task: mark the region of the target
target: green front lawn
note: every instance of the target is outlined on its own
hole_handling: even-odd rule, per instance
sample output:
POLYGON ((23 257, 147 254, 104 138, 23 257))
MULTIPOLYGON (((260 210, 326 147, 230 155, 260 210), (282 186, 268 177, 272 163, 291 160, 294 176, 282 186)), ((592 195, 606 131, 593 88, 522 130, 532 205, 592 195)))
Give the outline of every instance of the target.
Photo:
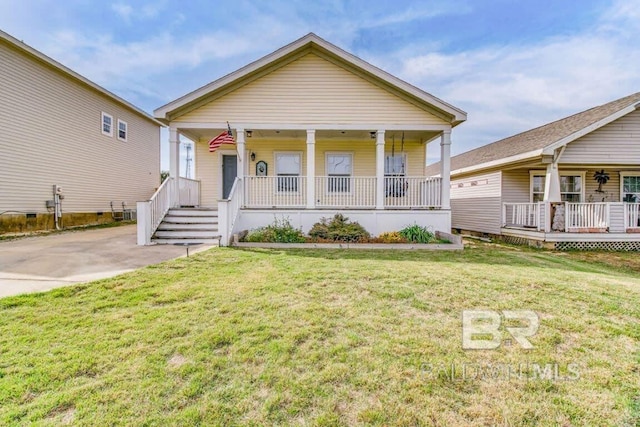
POLYGON ((637 254, 561 254, 511 247, 475 244, 461 253, 321 250, 260 250, 216 249, 114 278, 46 293, 0 300, 0 424, 141 425, 532 425, 635 425, 640 423, 640 274, 637 254), (540 316, 540 329, 530 340, 535 348, 525 351, 514 339, 495 350, 462 350, 462 310, 482 308, 496 310, 533 310, 540 316))

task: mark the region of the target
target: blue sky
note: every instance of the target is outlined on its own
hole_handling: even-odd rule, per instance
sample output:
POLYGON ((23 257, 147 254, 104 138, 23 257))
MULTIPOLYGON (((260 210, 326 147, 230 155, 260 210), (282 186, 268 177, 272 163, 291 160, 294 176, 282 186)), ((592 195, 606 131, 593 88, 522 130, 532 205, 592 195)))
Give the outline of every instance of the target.
MULTIPOLYGON (((469 112, 469 120, 454 130, 452 151, 456 154, 640 90, 640 0, 574 1, 455 0, 441 1, 245 1, 173 1, 9 0, 0 0, 0 28, 149 112, 182 95, 283 46, 311 31, 381 68, 469 112)), ((163 167, 167 169, 167 144, 163 142, 163 167)))

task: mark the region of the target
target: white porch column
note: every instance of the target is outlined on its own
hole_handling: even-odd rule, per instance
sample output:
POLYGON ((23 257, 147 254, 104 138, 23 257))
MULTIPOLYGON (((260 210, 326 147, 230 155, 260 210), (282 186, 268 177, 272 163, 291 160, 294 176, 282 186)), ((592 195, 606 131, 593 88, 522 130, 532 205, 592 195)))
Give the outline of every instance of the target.
POLYGON ((174 127, 170 127, 170 133, 169 137, 170 147, 170 177, 178 178, 180 174, 180 142, 178 129, 174 127))
POLYGON ((170 146, 170 177, 174 178, 172 184, 173 188, 171 192, 173 200, 169 201, 172 207, 179 207, 180 202, 179 191, 180 163, 180 141, 178 129, 172 126, 171 125, 169 138, 170 146))
POLYGON ((545 182, 544 202, 560 202, 561 200, 560 182, 558 166, 557 162, 553 162, 547 165, 545 182))
POLYGON ((307 145, 306 178, 307 179, 306 186, 307 197, 306 200, 306 205, 307 209, 311 209, 315 208, 315 174, 316 176, 315 167, 315 130, 307 130, 307 137, 306 141, 307 145))
POLYGON ((246 167, 245 156, 246 152, 245 145, 245 129, 236 129, 236 133, 237 157, 237 175, 241 177, 245 176, 248 170, 246 167))
POLYGON ((377 130, 376 147, 376 209, 384 209, 385 193, 384 165, 385 159, 385 130, 377 130))
POLYGON ((450 155, 451 141, 451 130, 446 130, 442 132, 441 141, 441 163, 440 161, 441 168, 440 172, 441 176, 441 209, 450 209, 450 180, 451 164, 450 160, 451 154, 450 155))

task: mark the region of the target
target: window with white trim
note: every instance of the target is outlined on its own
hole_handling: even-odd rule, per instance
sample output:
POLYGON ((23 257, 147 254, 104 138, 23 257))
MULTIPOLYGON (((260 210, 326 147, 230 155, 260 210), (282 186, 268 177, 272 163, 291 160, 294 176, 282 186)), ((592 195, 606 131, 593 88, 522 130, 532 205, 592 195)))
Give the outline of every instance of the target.
POLYGON ((118 125, 118 130, 117 128, 118 135, 118 139, 126 142, 127 141, 128 133, 128 126, 127 122, 118 119, 117 123, 118 125))
POLYGON ((621 201, 629 203, 640 203, 640 172, 621 172, 621 201))
POLYGON ((582 176, 578 175, 560 175, 560 189, 561 193, 562 201, 573 202, 581 202, 582 196, 582 176))
POLYGON ((110 115, 104 112, 103 111, 101 115, 102 129, 102 134, 106 135, 111 137, 113 134, 113 117, 110 115))
POLYGON ((301 153, 275 153, 275 172, 277 176, 277 192, 298 192, 299 188, 298 184, 301 173, 301 153))
POLYGON ((326 153, 326 169, 328 177, 328 186, 327 191, 333 193, 348 193, 351 191, 350 186, 353 169, 353 155, 350 153, 326 153))
POLYGON ((406 154, 396 154, 394 155, 385 155, 385 195, 388 197, 403 197, 408 187, 408 181, 404 178, 406 173, 406 154))
POLYGON ((385 158, 385 176, 404 176, 406 171, 406 154, 396 154, 394 155, 387 155, 385 158))
POLYGON ((534 175, 531 177, 532 183, 532 197, 531 199, 533 203, 540 202, 544 200, 545 180, 545 175, 534 175))
MULTIPOLYGON (((560 173, 560 184, 561 200, 568 202, 581 202, 584 194, 583 187, 584 173, 560 173)), ((540 202, 544 200, 546 174, 542 172, 537 173, 531 172, 531 202, 540 202)))

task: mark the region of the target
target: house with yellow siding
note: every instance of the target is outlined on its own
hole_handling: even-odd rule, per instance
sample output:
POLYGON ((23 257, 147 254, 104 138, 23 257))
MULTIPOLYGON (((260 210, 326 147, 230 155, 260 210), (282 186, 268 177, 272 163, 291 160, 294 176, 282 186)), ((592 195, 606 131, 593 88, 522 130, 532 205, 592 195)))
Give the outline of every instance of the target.
POLYGON ((289 218, 294 225, 306 231, 321 218, 340 212, 359 222, 374 235, 416 223, 438 231, 448 232, 451 227, 449 164, 452 129, 466 120, 466 112, 373 66, 312 33, 236 71, 155 110, 154 116, 170 128, 170 178, 151 201, 138 204, 148 220, 139 223, 139 244, 149 244, 154 237, 158 242, 203 241, 218 236, 225 246, 234 233, 273 223, 275 217, 289 218), (181 134, 195 143, 195 180, 180 177, 179 151, 181 134), (440 144, 442 178, 428 178, 425 173, 428 144, 440 144), (216 152, 209 152, 208 142, 227 128, 228 122, 237 144, 221 146, 216 152), (194 225, 193 217, 200 217, 198 225, 194 225))

